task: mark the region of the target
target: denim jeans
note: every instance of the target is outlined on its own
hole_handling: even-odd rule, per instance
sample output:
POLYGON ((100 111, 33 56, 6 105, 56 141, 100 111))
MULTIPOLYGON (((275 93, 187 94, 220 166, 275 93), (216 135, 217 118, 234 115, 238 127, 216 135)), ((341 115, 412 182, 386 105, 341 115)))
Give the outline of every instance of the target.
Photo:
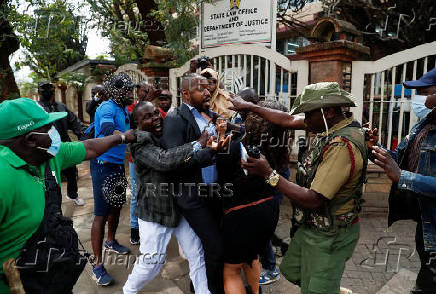
POLYGON ((276 267, 276 258, 273 250, 272 241, 270 240, 267 245, 265 249, 260 256, 260 261, 263 269, 264 268, 266 270, 273 271, 276 267))
POLYGON ((133 228, 137 229, 139 228, 137 215, 136 217, 135 212, 137 205, 137 177, 133 162, 129 162, 130 177, 131 191, 132 195, 130 205, 130 227, 133 228))

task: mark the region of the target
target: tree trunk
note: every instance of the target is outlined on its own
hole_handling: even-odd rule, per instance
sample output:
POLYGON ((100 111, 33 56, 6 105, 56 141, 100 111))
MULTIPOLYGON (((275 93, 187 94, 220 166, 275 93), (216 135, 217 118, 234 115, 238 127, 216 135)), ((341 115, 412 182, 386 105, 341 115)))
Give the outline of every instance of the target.
POLYGON ((149 24, 152 23, 152 26, 147 26, 146 30, 149 40, 150 45, 162 46, 165 41, 165 33, 162 24, 158 20, 154 18, 149 16, 149 13, 153 10, 158 10, 158 5, 153 0, 145 1, 140 0, 136 0, 137 6, 144 22, 149 24))
POLYGON ((16 83, 14 75, 11 67, 9 63, 9 56, 14 52, 19 49, 19 41, 12 29, 8 21, 4 18, 0 18, 0 53, 1 51, 0 60, 0 102, 7 99, 14 99, 20 96, 20 93, 16 83))
POLYGON ((78 106, 78 117, 82 123, 84 119, 83 106, 83 92, 78 90, 77 89, 78 106))

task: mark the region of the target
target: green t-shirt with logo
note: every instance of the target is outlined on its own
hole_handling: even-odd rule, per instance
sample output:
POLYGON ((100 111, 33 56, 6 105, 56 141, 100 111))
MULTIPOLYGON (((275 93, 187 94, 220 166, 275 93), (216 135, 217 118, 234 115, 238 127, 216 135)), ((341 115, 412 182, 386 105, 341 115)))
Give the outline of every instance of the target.
MULTIPOLYGON (((30 166, 7 147, 0 145, 0 275, 4 277, 3 262, 10 258, 17 258, 27 241, 38 228, 43 218, 45 205, 44 179, 45 171, 45 163, 39 167, 30 166)), ((60 171, 66 168, 81 163, 84 159, 86 154, 86 150, 82 142, 69 142, 62 143, 58 153, 55 157, 49 160, 51 170, 54 171, 57 182, 60 184, 61 180, 60 171)), ((2 278, 0 277, 0 293, 9 293, 9 289, 2 278)))

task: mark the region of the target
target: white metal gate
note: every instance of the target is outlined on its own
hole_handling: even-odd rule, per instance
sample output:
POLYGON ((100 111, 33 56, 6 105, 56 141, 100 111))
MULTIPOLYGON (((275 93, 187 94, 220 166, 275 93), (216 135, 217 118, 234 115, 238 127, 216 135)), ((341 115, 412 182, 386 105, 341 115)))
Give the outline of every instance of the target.
POLYGON ((417 120, 411 109, 411 102, 416 92, 405 89, 402 85, 403 81, 419 79, 426 72, 436 67, 436 41, 418 46, 414 48, 402 51, 375 61, 353 61, 352 66, 352 93, 357 99, 358 107, 355 113, 355 118, 362 122, 368 121, 373 128, 376 127, 379 129, 379 142, 388 148, 393 149, 408 133, 417 120))
MULTIPOLYGON (((299 94, 308 83, 308 61, 291 61, 285 56, 275 51, 262 46, 252 45, 233 45, 209 49, 204 54, 212 59, 212 63, 214 67, 218 72, 229 90, 235 92, 236 84, 240 83, 242 87, 251 87, 257 90, 259 96, 268 99, 278 99, 289 108, 292 104, 293 99, 299 94)), ((183 74, 189 71, 190 62, 189 61, 181 67, 170 70, 170 89, 174 97, 173 105, 178 105, 180 102, 180 81, 183 74)))

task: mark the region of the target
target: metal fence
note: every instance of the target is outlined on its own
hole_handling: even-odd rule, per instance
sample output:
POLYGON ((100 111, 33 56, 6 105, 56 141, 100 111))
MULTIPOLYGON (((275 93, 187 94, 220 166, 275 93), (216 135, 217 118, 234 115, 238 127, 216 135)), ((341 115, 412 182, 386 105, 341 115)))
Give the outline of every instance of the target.
POLYGON ((384 146, 390 149, 394 149, 401 140, 408 134, 410 130, 417 121, 416 117, 411 110, 411 102, 415 94, 415 90, 410 90, 403 88, 402 82, 419 78, 428 71, 436 67, 436 42, 432 43, 424 44, 411 49, 405 50, 376 61, 354 61, 352 65, 352 94, 357 98, 359 106, 355 113, 356 118, 363 123, 369 122, 372 128, 378 128, 379 142, 384 146))

